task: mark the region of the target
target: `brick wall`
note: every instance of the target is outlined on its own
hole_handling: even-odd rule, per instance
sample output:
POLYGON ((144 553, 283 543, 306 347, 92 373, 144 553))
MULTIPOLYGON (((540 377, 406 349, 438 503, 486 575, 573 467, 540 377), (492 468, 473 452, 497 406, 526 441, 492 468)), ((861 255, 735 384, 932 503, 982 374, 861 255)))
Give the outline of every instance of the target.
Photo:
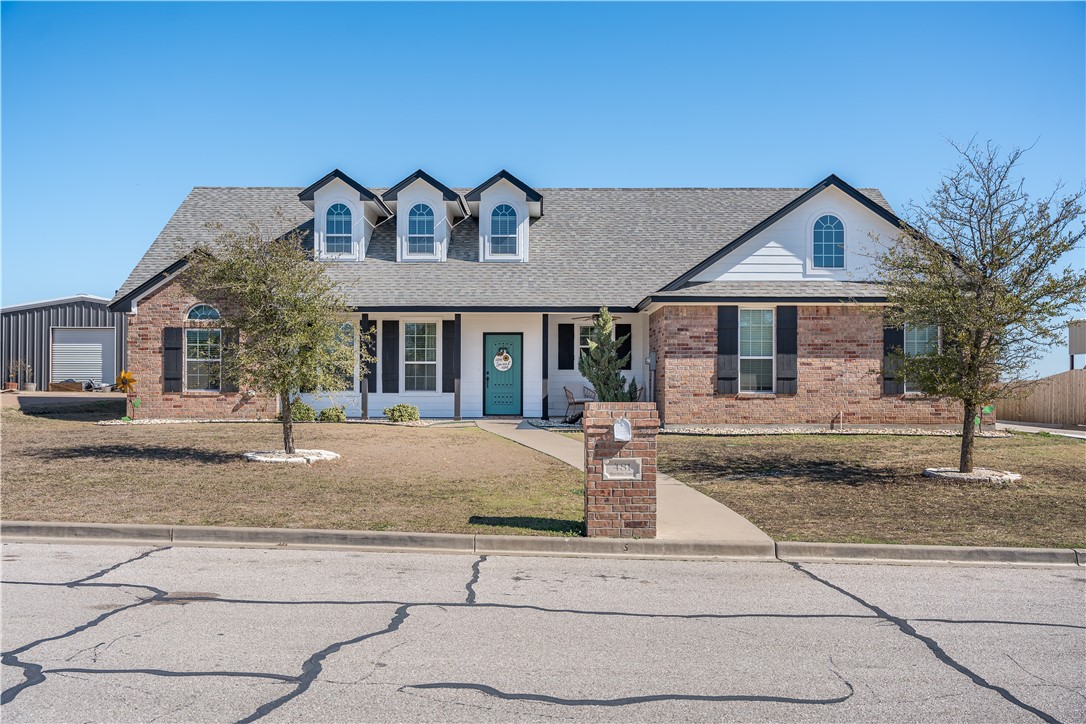
MULTIPOLYGON (((185 316, 190 308, 199 301, 184 292, 175 281, 161 287, 140 301, 134 314, 128 314, 128 353, 127 368, 137 379, 137 395, 141 401, 141 406, 135 413, 138 418, 249 419, 274 418, 278 411, 278 401, 260 396, 249 398, 240 393, 195 392, 189 393, 163 393, 163 329, 167 327, 194 327, 202 324, 186 322, 185 316)), ((134 414, 129 402, 128 415, 134 414)))
POLYGON ((585 442, 585 510, 586 532, 589 537, 656 538, 656 439, 659 429, 659 420, 655 403, 596 403, 586 403, 582 420, 585 442), (639 480, 604 480, 604 460, 638 458, 641 464, 641 475, 639 480), (623 417, 631 422, 632 433, 630 442, 616 442, 613 432, 614 421, 623 417))
POLYGON ((795 395, 721 395, 716 393, 717 307, 709 305, 664 306, 650 316, 650 348, 657 353, 656 398, 664 424, 765 424, 934 425, 961 424, 960 405, 952 401, 941 401, 913 396, 883 396, 882 387, 883 330, 880 318, 868 309, 847 305, 798 306, 798 383, 795 395))

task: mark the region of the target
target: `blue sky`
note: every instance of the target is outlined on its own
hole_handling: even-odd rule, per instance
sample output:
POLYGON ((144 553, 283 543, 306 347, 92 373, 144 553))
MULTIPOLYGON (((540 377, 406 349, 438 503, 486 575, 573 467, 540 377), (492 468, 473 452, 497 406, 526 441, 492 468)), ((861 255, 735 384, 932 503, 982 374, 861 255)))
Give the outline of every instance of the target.
MULTIPOLYGON (((990 138, 1005 146, 1036 144, 1021 166, 1031 191, 1046 192, 1058 181, 1079 187, 1086 167, 1086 6, 1082 3, 897 3, 577 4, 5 3, 2 12, 2 159, 3 305, 80 292, 111 296, 190 189, 197 185, 305 186, 336 166, 371 186, 389 185, 420 166, 452 186, 472 186, 503 166, 535 186, 809 186, 833 171, 856 186, 878 186, 896 207, 924 197, 955 158, 945 139, 990 138)), ((1055 349, 1036 368, 1044 375, 1066 368, 1065 350, 1055 349)))

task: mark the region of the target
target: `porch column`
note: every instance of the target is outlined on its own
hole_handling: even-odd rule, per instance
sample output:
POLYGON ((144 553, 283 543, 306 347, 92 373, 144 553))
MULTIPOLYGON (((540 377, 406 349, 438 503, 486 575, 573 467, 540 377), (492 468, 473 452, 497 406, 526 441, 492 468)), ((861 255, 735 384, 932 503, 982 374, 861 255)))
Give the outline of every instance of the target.
POLYGON ((549 420, 549 361, 549 314, 542 314, 542 321, 542 419, 549 420))
MULTIPOLYGON (((367 376, 359 375, 359 387, 361 395, 361 419, 368 419, 368 406, 369 378, 373 377, 375 373, 376 361, 371 361, 367 376)), ((368 314, 362 314, 360 321, 360 336, 359 340, 360 360, 360 370, 361 368, 361 354, 364 349, 363 340, 366 334, 368 334, 370 326, 368 314)))
POLYGON ((457 313, 454 318, 455 375, 454 384, 454 420, 461 420, 461 357, 462 353, 461 344, 462 335, 461 337, 462 323, 461 314, 457 313))

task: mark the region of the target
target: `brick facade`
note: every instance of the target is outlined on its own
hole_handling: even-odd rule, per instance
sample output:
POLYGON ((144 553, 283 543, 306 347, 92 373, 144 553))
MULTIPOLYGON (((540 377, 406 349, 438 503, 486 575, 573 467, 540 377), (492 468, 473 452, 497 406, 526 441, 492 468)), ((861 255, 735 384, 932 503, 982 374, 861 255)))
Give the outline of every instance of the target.
POLYGON ((586 403, 582 421, 585 443, 585 509, 586 533, 588 537, 656 538, 656 438, 660 427, 655 403, 586 403), (635 458, 641 460, 640 479, 626 480, 604 480, 604 461, 613 458, 635 458), (623 417, 630 421, 632 434, 629 442, 616 442, 613 432, 614 421, 623 417))
MULTIPOLYGON (((129 314, 127 368, 137 379, 136 391, 142 406, 135 412, 139 418, 246 419, 274 418, 278 411, 278 401, 261 396, 247 397, 241 393, 192 392, 176 393, 163 393, 163 330, 167 327, 192 327, 209 324, 186 322, 185 317, 191 307, 200 301, 184 292, 175 281, 161 287, 139 301, 136 313, 129 314)), ((130 401, 127 414, 134 414, 130 401)))
POLYGON ((654 390, 664 424, 713 424, 930 425, 961 424, 961 408, 957 403, 904 395, 883 395, 880 370, 883 356, 883 330, 880 317, 867 309, 850 305, 799 306, 797 325, 798 389, 796 395, 716 394, 717 328, 717 306, 708 305, 678 305, 662 307, 650 316, 650 349, 658 355, 654 390))

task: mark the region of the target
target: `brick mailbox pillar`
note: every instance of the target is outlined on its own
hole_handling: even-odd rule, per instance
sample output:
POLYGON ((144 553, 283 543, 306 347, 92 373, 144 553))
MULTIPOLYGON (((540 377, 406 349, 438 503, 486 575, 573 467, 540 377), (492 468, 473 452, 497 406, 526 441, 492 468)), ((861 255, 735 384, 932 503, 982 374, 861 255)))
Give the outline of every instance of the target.
POLYGON ((659 417, 655 403, 618 403, 586 402, 582 422, 585 444, 585 509, 586 531, 588 537, 656 538, 656 467, 657 455, 656 440, 659 429, 659 417), (616 440, 615 423, 623 417, 629 422, 630 438, 628 442, 616 440))

